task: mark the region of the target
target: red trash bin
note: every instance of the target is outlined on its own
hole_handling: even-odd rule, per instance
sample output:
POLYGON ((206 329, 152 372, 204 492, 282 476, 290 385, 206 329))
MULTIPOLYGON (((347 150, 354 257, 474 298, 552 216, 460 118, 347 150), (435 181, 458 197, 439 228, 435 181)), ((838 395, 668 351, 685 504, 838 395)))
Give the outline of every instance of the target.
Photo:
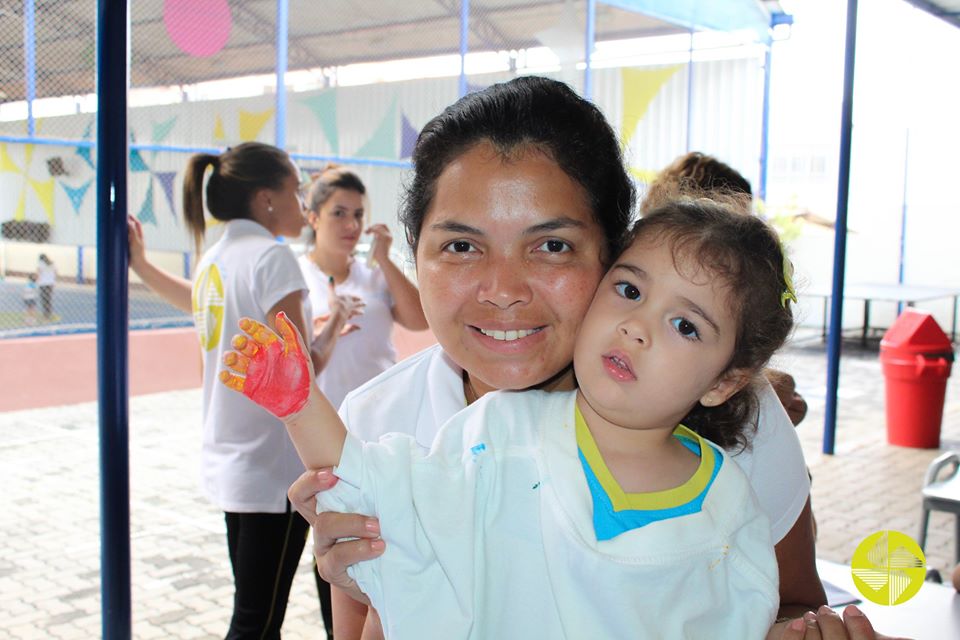
POLYGON ((947 379, 950 375, 954 354, 951 342, 930 314, 907 307, 885 334, 880 344, 880 358, 885 378, 887 431, 888 442, 894 445, 917 448, 938 448, 947 379))

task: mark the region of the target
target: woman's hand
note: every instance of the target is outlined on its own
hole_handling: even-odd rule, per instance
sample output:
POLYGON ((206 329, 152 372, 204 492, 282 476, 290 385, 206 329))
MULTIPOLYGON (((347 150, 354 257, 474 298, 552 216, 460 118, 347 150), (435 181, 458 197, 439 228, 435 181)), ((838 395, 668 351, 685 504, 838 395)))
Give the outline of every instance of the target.
POLYGON ((850 605, 843 610, 843 618, 824 604, 816 613, 808 612, 802 617, 787 622, 781 629, 778 636, 776 626, 767 634, 768 639, 775 638, 782 640, 898 640, 875 632, 868 618, 856 606, 850 605))
POLYGON ((315 471, 305 471, 288 490, 288 499, 300 514, 312 526, 314 533, 314 553, 319 574, 328 582, 356 600, 369 606, 369 601, 346 572, 348 567, 358 562, 374 559, 384 553, 385 545, 380 536, 378 519, 357 514, 327 513, 317 514, 315 494, 335 486, 337 479, 329 468, 315 471), (338 542, 340 538, 357 538, 349 541, 338 542))
POLYGON ((128 215, 127 219, 128 227, 129 261, 130 266, 135 272, 139 272, 141 268, 146 261, 146 252, 142 226, 140 222, 132 215, 128 215))
POLYGON ((390 257, 389 253, 392 242, 392 234, 386 224, 379 223, 370 226, 364 232, 374 236, 371 249, 371 256, 374 261, 381 265, 389 261, 390 257))

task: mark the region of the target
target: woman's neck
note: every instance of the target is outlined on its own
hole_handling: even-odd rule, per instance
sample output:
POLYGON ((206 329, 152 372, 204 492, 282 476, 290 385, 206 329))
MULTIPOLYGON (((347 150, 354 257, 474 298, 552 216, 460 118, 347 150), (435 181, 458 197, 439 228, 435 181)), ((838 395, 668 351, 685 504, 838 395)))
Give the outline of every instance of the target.
MULTIPOLYGON (((529 388, 546 391, 569 391, 575 389, 576 385, 572 366, 568 366, 550 378, 529 388)), ((487 393, 497 390, 475 377, 471 377, 467 370, 462 370, 462 377, 465 397, 468 405, 474 402, 487 393)))
POLYGON ((348 254, 341 254, 322 251, 316 244, 308 254, 312 262, 326 274, 334 277, 335 282, 340 283, 348 278, 352 257, 348 254))

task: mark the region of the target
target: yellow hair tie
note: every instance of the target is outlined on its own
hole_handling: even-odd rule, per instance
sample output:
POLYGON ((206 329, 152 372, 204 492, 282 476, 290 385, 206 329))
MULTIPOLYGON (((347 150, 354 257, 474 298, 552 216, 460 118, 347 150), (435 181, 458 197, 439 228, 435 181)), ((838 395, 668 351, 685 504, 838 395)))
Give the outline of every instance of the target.
POLYGON ((784 247, 781 244, 781 249, 783 257, 783 274, 786 287, 781 296, 781 306, 786 309, 787 301, 789 300, 796 304, 798 300, 793 282, 793 273, 794 271, 792 263, 788 258, 784 247))

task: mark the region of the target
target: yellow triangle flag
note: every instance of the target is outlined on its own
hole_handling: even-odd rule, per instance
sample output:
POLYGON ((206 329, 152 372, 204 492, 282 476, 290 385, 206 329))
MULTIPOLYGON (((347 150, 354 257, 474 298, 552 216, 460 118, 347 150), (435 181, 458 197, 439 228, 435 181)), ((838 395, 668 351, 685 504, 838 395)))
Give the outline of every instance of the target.
POLYGON ((21 173, 21 169, 14 163, 7 150, 7 144, 3 142, 0 146, 0 171, 9 172, 21 173))
POLYGON ((213 135, 213 139, 216 141, 226 141, 226 136, 222 119, 220 115, 216 115, 215 120, 213 135))
POLYGON ((632 138, 638 124, 644 117, 650 104, 662 87, 683 65, 674 65, 655 69, 621 69, 622 91, 622 106, 621 145, 626 146, 632 138))
POLYGON ((240 139, 244 141, 251 141, 256 139, 265 125, 273 116, 274 110, 269 109, 262 112, 248 112, 240 109, 239 115, 240 139))
POLYGON ((25 212, 26 188, 21 189, 20 195, 17 206, 15 210, 13 218, 19 221, 25 219, 25 212))
POLYGON ((29 179, 29 183, 35 192, 46 214, 51 226, 54 224, 54 189, 55 183, 53 177, 48 180, 44 181, 29 179))

